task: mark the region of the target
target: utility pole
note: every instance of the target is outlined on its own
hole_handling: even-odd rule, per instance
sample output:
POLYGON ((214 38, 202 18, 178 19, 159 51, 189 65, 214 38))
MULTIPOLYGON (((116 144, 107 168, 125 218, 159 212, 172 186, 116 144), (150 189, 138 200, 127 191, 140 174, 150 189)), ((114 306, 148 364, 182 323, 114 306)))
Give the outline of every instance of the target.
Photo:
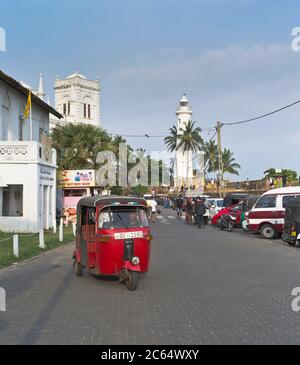
POLYGON ((221 195, 222 198, 223 196, 223 165, 222 154, 221 135, 221 131, 222 125, 220 121, 218 121, 217 124, 216 128, 218 139, 218 159, 219 177, 219 187, 221 195))

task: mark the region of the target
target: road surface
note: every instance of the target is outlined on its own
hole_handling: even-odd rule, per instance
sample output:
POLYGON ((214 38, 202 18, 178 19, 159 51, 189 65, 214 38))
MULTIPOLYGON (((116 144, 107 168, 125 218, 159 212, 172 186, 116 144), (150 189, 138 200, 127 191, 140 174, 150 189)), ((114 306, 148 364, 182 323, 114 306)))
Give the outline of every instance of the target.
POLYGON ((73 246, 69 245, 47 253, 35 259, 0 271, 0 284, 7 292, 7 312, 0 312, 0 344, 171 344, 300 344, 300 312, 294 312, 291 307, 293 298, 291 292, 294 287, 300 287, 300 249, 290 247, 279 240, 269 241, 261 239, 257 236, 237 230, 233 233, 223 232, 211 226, 201 230, 176 219, 174 211, 164 209, 153 227, 153 234, 151 266, 149 273, 141 278, 137 291, 132 292, 114 279, 104 280, 85 273, 83 277, 75 276, 71 259, 73 246))

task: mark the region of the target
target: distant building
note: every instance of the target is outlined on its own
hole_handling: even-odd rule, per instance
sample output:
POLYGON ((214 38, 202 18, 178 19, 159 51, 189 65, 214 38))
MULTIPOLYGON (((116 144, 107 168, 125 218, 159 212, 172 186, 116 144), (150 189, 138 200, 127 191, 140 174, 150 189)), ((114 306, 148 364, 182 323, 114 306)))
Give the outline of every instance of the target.
MULTIPOLYGON (((55 89, 55 109, 59 111, 64 117, 61 121, 61 123, 66 123, 70 122, 75 123, 89 124, 100 127, 100 89, 99 80, 88 80, 87 78, 77 71, 66 78, 60 80, 57 75, 55 82, 54 91, 55 89)), ((59 119, 51 118, 50 122, 51 124, 51 128, 55 126, 56 123, 60 123, 59 119)))
POLYGON ((44 95, 41 75, 39 89, 36 91, 32 90, 32 140, 30 140, 30 125, 29 118, 24 120, 23 115, 29 92, 29 89, 0 70, 0 230, 19 232, 37 232, 42 229, 51 228, 55 222, 56 216, 56 150, 51 148, 51 144, 47 136, 49 131, 49 114, 62 119, 62 115, 42 100, 44 95))
MULTIPOLYGON (((45 101, 45 99, 46 95, 44 91, 44 86, 43 75, 44 74, 40 73, 39 80, 39 85, 37 90, 33 88, 29 85, 24 82, 25 81, 20 81, 20 84, 24 87, 29 90, 34 94, 40 98, 41 100, 45 101)), ((49 105, 49 102, 48 103, 49 105)))
MULTIPOLYGON (((176 150, 176 160, 175 158, 176 163, 175 182, 176 186, 180 188, 180 187, 185 185, 188 186, 192 183, 193 175, 193 155, 192 151, 184 151, 184 147, 179 148, 181 149, 176 150)), ((189 107, 189 102, 185 94, 180 98, 179 107, 176 112, 177 118, 177 134, 182 134, 181 129, 185 130, 185 124, 191 120, 192 114, 192 110, 190 106, 189 107)))
MULTIPOLYGON (((204 188, 204 154, 201 150, 195 154, 190 150, 185 151, 183 146, 176 150, 175 163, 175 177, 174 181, 177 188, 185 187, 191 190, 196 190, 200 193, 202 193, 204 188)), ((192 110, 190 106, 186 95, 184 94, 180 100, 178 108, 176 112, 177 118, 177 134, 180 135, 186 128, 186 124, 190 121, 192 121, 192 110)), ((177 146, 179 142, 178 139, 177 146)))

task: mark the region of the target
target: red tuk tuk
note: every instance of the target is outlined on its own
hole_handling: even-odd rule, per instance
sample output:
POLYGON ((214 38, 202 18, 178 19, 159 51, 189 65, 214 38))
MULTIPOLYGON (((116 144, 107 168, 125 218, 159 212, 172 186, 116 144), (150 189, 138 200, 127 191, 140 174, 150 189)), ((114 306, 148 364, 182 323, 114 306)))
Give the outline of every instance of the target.
POLYGON ((138 273, 144 273, 148 271, 149 266, 152 236, 150 230, 147 218, 147 205, 145 199, 130 197, 108 196, 84 197, 78 202, 77 211, 76 246, 73 255, 75 270, 78 276, 83 276, 83 268, 96 275, 119 276, 121 282, 124 282, 129 290, 137 289, 138 273))

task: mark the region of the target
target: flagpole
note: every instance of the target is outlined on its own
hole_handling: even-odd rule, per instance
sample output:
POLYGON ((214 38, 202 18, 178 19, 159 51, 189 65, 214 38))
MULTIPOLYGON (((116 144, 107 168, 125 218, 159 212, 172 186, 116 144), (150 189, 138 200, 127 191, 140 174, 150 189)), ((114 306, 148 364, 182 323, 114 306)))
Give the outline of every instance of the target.
POLYGON ((30 140, 33 141, 33 135, 32 120, 32 114, 31 99, 30 102, 30 140))

